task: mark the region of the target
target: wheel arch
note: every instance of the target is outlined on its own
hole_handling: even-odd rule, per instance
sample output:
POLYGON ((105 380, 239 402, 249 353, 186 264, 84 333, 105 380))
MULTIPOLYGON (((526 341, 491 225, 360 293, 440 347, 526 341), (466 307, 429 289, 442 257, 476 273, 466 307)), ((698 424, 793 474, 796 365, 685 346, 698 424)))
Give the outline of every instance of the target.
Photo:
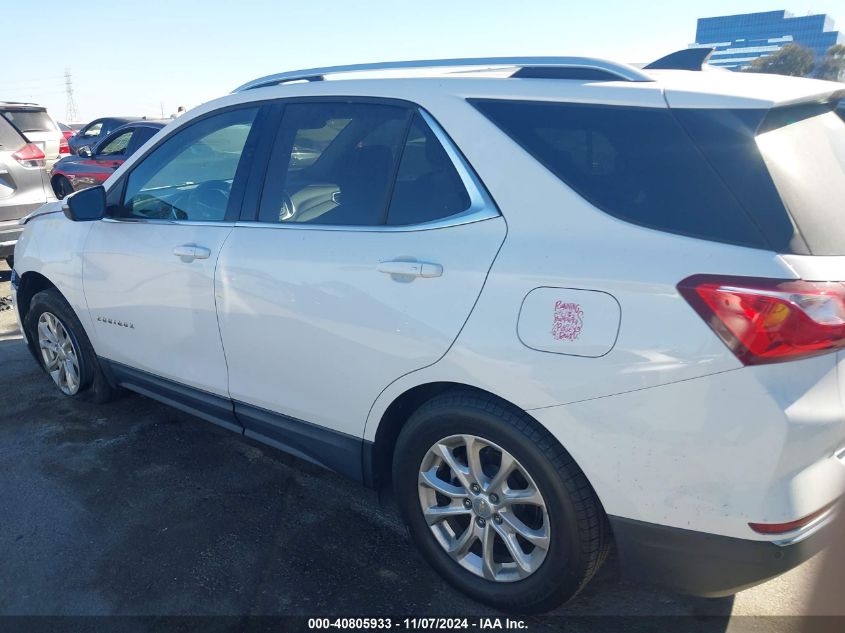
POLYGON ((65 180, 71 185, 71 189, 74 189, 72 184, 65 174, 61 173, 57 173, 50 178, 50 185, 54 195, 59 196, 59 192, 57 186, 61 179, 65 180))
POLYGON ((16 294, 16 302, 21 328, 29 349, 33 355, 38 361, 38 355, 35 343, 31 338, 25 324, 27 315, 29 311, 32 298, 39 292, 49 289, 53 289, 58 293, 67 301, 67 299, 61 292, 56 285, 45 276, 40 273, 33 271, 27 271, 21 275, 16 294))
POLYGON ((539 426, 543 426, 535 417, 514 403, 499 395, 473 385, 457 382, 444 381, 418 384, 407 389, 399 395, 387 406, 378 423, 373 442, 365 445, 364 466, 364 475, 366 482, 379 491, 388 493, 392 492, 392 465, 395 446, 401 430, 416 410, 426 402, 439 395, 452 391, 472 392, 480 396, 493 398, 507 406, 515 408, 532 418, 539 426))

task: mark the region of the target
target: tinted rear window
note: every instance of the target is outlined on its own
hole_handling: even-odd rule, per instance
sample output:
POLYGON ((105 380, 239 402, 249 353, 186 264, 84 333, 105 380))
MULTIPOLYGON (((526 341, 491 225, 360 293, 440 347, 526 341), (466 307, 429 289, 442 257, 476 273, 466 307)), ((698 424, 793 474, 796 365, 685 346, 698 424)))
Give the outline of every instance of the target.
POLYGON ((33 132, 56 131, 56 128, 45 110, 5 110, 1 113, 18 128, 22 133, 33 132))
POLYGON ((475 100, 474 105, 543 165, 596 207, 618 218, 654 229, 715 241, 760 248, 769 248, 768 242, 758 227, 668 109, 517 101, 475 100))

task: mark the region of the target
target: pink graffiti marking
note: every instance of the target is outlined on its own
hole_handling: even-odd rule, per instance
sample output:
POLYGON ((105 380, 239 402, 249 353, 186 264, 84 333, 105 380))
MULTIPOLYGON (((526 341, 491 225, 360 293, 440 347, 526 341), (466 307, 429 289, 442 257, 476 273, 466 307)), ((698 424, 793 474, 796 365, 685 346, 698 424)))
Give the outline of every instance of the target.
POLYGON ((554 338, 558 340, 575 341, 580 335, 583 328, 583 319, 584 313, 580 305, 576 303, 567 303, 559 300, 555 302, 553 327, 551 333, 554 338))

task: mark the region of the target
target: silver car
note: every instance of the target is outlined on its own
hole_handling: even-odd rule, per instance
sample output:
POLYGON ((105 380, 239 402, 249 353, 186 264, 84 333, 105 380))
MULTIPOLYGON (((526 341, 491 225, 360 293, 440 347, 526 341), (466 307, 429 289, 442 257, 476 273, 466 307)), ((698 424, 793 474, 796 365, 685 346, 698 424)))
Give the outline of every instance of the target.
POLYGON ((4 116, 0 116, 0 256, 8 261, 11 267, 14 247, 23 228, 17 221, 46 202, 55 200, 49 182, 49 177, 45 167, 47 163, 46 156, 39 143, 28 138, 4 116))

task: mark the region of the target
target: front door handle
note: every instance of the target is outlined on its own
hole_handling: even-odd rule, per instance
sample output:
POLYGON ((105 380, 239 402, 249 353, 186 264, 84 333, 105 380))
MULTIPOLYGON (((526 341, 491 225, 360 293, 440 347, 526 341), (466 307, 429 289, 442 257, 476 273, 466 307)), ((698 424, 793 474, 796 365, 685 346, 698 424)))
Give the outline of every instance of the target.
POLYGON ((443 273, 443 268, 440 264, 426 262, 410 261, 391 260, 378 263, 377 271, 394 276, 419 277, 427 278, 440 277, 443 273))
POLYGON ((208 259, 210 256, 210 250, 204 247, 191 244, 186 245, 181 245, 174 248, 173 253, 175 256, 180 257, 183 261, 188 262, 198 259, 208 259))

